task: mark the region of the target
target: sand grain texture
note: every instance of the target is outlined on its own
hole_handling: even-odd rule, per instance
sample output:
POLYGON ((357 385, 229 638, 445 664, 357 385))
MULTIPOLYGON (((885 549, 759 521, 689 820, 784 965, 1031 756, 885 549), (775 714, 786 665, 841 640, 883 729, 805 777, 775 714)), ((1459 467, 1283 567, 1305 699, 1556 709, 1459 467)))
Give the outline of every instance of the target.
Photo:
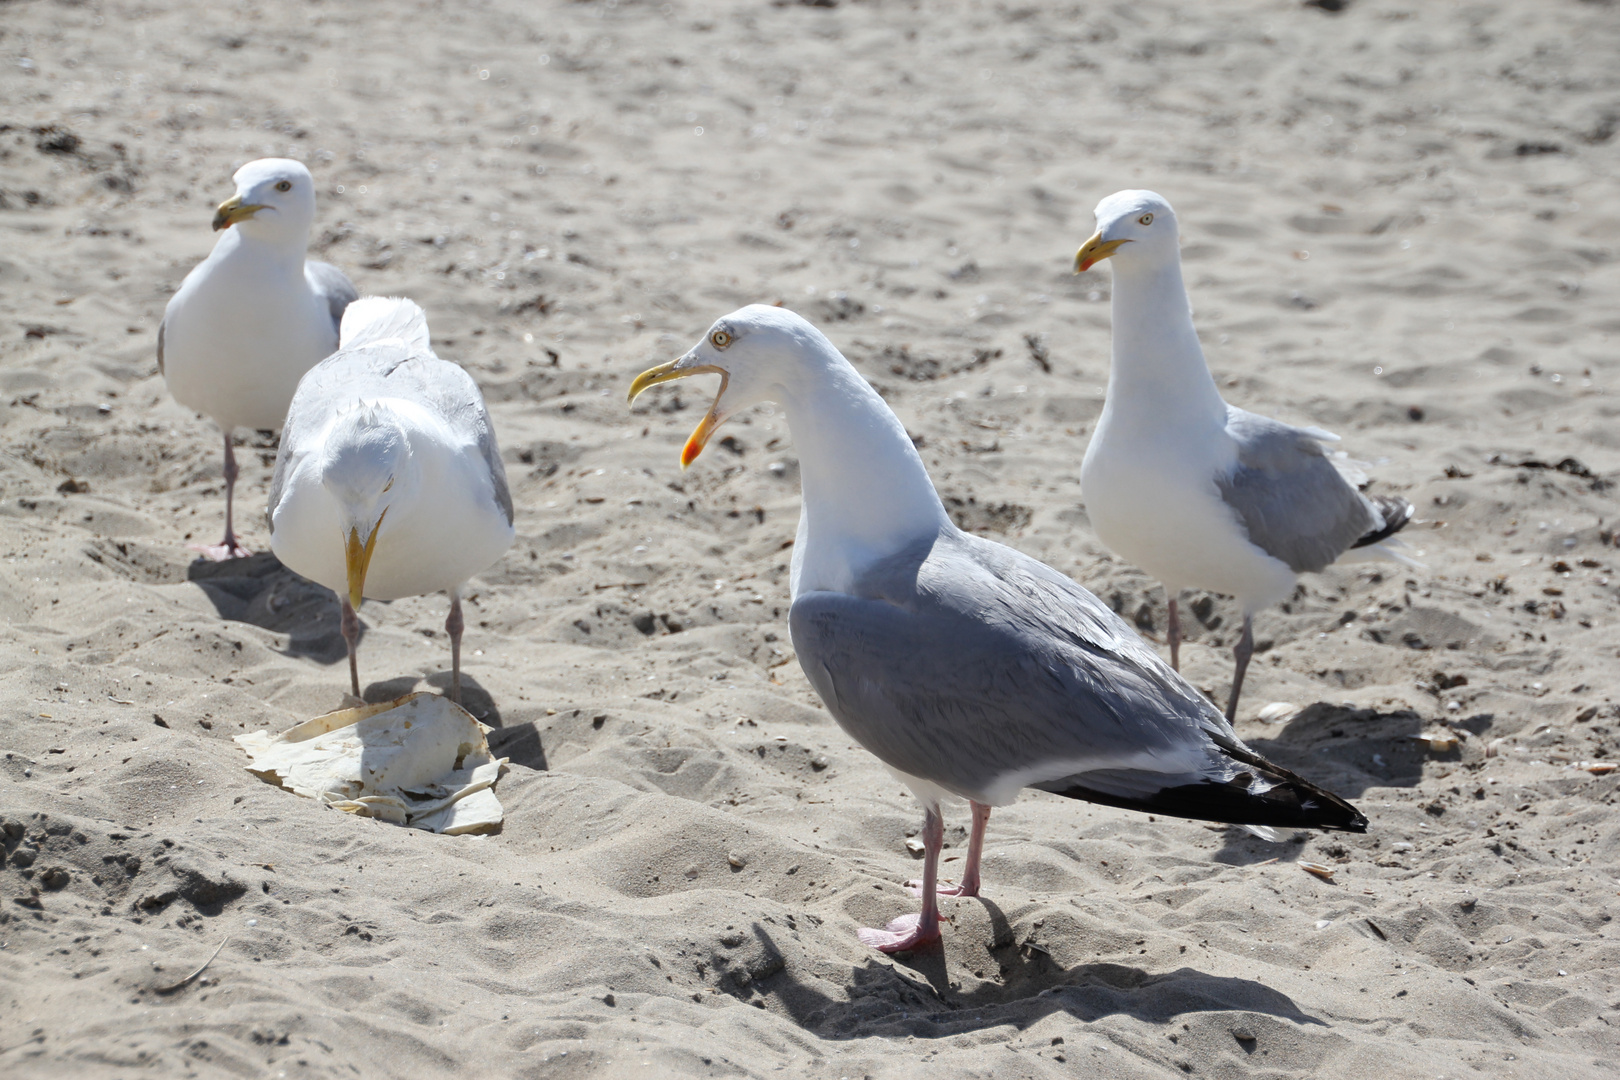
MULTIPOLYGON (((641 3, 312 4, 123 6, 13 0, 0 22, 0 686, 0 1069, 9 1077, 81 1076, 1570 1077, 1613 1076, 1620 1039, 1616 774, 1576 767, 1620 754, 1615 620, 1620 82, 1615 8, 1602 3, 1407 4, 1360 0, 1339 15, 1285 1, 1117 5, 641 3), (1152 186, 1177 206, 1195 315, 1224 395, 1244 408, 1329 428, 1419 515, 1406 534, 1431 571, 1331 570, 1261 616, 1240 733, 1259 751, 1358 802, 1373 831, 1271 846, 1233 832, 1029 795, 991 820, 984 901, 949 901, 944 951, 891 960, 861 949, 852 932, 915 908, 902 889, 919 808, 821 709, 793 660, 785 620, 798 469, 783 418, 764 408, 733 423, 686 474, 676 458, 710 388, 665 386, 628 412, 623 389, 739 304, 780 299, 817 322, 899 411, 958 520, 1068 571, 1153 636, 1163 632, 1164 598, 1143 574, 1108 557, 1086 527, 1078 464, 1107 379, 1109 270, 1069 273, 1099 197, 1152 186), (223 508, 214 429, 167 397, 152 350, 163 303, 213 241, 206 225, 237 164, 271 154, 307 160, 321 187, 313 256, 338 263, 365 293, 408 295, 427 309, 437 352, 474 372, 491 405, 518 507, 518 544, 468 591, 466 699, 511 762, 501 835, 445 838, 350 818, 256 781, 230 738, 327 712, 347 687, 336 599, 261 556, 222 566, 190 564, 186 540, 213 540, 223 508), (1444 753, 1410 737, 1449 726, 1467 737, 1444 753), (1254 719, 1273 700, 1308 706, 1283 724, 1254 719), (162 994, 227 937, 219 957, 190 985, 162 994)), ((365 605, 362 662, 372 700, 446 685, 443 597, 365 605)), ((1236 613, 1228 601, 1188 596, 1188 677, 1224 702, 1236 613)), ((238 520, 257 551, 274 442, 246 433, 238 520)), ((964 807, 948 815, 948 858, 966 844, 964 807)))

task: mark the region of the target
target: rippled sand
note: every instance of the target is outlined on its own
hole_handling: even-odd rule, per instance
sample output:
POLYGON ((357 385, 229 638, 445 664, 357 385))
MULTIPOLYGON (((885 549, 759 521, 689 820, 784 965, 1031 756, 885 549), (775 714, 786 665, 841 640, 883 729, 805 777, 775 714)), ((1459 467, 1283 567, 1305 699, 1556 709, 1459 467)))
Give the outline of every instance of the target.
MULTIPOLYGON (((1352 4, 1340 15, 1290 2, 1126 5, 643 3, 368 4, 103 6, 30 0, 0 18, 0 812, 9 859, 0 875, 0 1072, 35 1076, 1527 1077, 1613 1076, 1618 1023, 1616 775, 1578 767, 1620 755, 1616 636, 1617 312, 1617 23, 1605 4, 1352 4), (822 710, 794 662, 784 619, 798 470, 784 420, 764 408, 734 423, 684 475, 676 458, 709 390, 682 382, 625 409, 627 381, 743 302, 782 300, 820 324, 902 415, 959 521, 1068 571, 1155 637, 1165 609, 1155 584, 1104 552, 1087 528, 1077 469, 1107 378, 1109 269, 1070 275, 1098 198, 1124 186, 1152 186, 1178 207, 1195 312, 1224 394, 1249 409, 1336 429, 1385 490, 1419 505, 1409 536, 1431 572, 1332 570, 1262 616, 1240 732, 1261 752, 1354 799, 1374 822, 1369 835, 1269 845, 1232 831, 1030 795, 992 819, 984 900, 949 901, 944 950, 891 961, 857 945, 853 930, 906 912, 918 807, 822 710), (152 351, 164 301, 213 241, 207 225, 237 163, 272 153, 309 161, 322 188, 315 249, 371 293, 410 295, 427 309, 440 354, 466 364, 489 395, 518 505, 518 545, 476 585, 466 613, 469 696, 512 759, 500 836, 432 837, 323 810, 248 776, 231 736, 333 708, 347 685, 335 600, 262 556, 222 566, 191 564, 186 541, 216 539, 223 507, 215 429, 168 399, 152 351), (1276 700, 1310 707, 1286 723, 1254 719, 1276 700), (216 960, 188 987, 161 994, 228 937, 216 960), (1460 739, 1450 751, 1411 739, 1447 723, 1460 739)), ((365 605, 361 671, 373 699, 446 683, 443 597, 365 605)), ((1189 677, 1224 702, 1235 611, 1225 600, 1195 597, 1189 677)), ((274 443, 248 437, 238 518, 257 551, 274 443)), ((946 842, 964 847, 965 808, 954 809, 946 842)))

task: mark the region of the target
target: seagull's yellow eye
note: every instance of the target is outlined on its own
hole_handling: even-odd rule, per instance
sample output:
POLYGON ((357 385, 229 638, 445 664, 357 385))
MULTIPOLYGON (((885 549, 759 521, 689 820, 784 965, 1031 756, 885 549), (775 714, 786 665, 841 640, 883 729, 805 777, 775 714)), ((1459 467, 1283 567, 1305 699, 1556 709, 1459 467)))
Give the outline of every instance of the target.
POLYGON ((1143 215, 1138 219, 1139 223, 1144 226, 1148 226, 1152 224, 1154 216, 1151 212, 1143 215))
POLYGON ((288 180, 279 181, 275 186, 276 190, 282 192, 290 191, 292 187, 292 182, 288 180))
POLYGON ((718 349, 725 349, 733 340, 731 335, 727 332, 723 330, 716 330, 711 334, 710 339, 711 343, 718 349))

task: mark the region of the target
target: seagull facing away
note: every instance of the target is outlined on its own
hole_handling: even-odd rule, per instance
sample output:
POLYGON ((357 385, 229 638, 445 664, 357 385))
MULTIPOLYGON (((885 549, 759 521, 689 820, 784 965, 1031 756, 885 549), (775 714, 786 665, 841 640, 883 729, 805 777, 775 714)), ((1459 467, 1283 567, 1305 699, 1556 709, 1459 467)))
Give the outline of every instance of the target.
POLYGON ((1171 665, 1179 670, 1179 593, 1190 586, 1236 597, 1243 611, 1242 632, 1234 649, 1235 672, 1225 717, 1233 720, 1253 646, 1252 615, 1290 594, 1299 573, 1320 571, 1332 563, 1382 559, 1422 566, 1396 549, 1392 536, 1409 522, 1414 507, 1401 497, 1363 496, 1356 488, 1365 479, 1328 457, 1322 445, 1339 437, 1318 428, 1296 427, 1231 406, 1219 394, 1198 340, 1182 278, 1176 217, 1168 202, 1152 191, 1129 190, 1110 195, 1096 207, 1097 231, 1076 253, 1076 273, 1108 258, 1113 268, 1111 369, 1104 408, 1082 462, 1082 490, 1092 527, 1108 548, 1158 578, 1167 592, 1171 665))
POLYGON ((343 316, 340 349, 306 373, 291 401, 268 499, 273 551, 286 566, 339 594, 342 601, 342 632, 347 644, 352 694, 361 696, 356 657, 362 597, 387 600, 445 590, 452 601, 445 625, 452 649, 452 701, 460 699, 461 588, 474 575, 494 564, 514 541, 513 507, 491 421, 476 383, 460 366, 435 357, 423 311, 408 299, 369 297, 352 302, 343 316))
POLYGON ((1015 550, 963 532, 951 522, 908 435, 883 400, 814 326, 785 309, 753 305, 723 317, 688 354, 640 374, 629 388, 631 400, 652 385, 706 373, 720 375, 719 393, 682 451, 688 465, 726 418, 767 399, 784 407, 800 459, 804 501, 791 566, 790 636, 802 668, 839 725, 905 783, 925 806, 922 911, 858 934, 867 945, 892 953, 939 940, 937 894, 978 896, 984 835, 991 807, 1011 804, 1025 786, 1108 805, 1217 822, 1364 831, 1368 822, 1352 805, 1257 756, 1239 741, 1230 724, 1099 599, 1057 571, 1015 550), (972 802, 973 828, 963 880, 953 887, 937 883, 943 824, 939 802, 949 794, 972 802))
POLYGON ((233 428, 272 429, 281 426, 300 377, 337 347, 340 321, 346 307, 358 294, 344 273, 327 263, 306 261, 309 234, 315 213, 314 181, 304 164, 288 159, 262 159, 246 164, 233 175, 237 194, 217 207, 212 228, 223 232, 210 255, 190 272, 168 304, 158 332, 158 365, 175 400, 211 418, 223 430, 226 515, 224 540, 219 545, 194 548, 215 561, 248 555, 233 529, 233 495, 238 472, 232 446, 233 428))

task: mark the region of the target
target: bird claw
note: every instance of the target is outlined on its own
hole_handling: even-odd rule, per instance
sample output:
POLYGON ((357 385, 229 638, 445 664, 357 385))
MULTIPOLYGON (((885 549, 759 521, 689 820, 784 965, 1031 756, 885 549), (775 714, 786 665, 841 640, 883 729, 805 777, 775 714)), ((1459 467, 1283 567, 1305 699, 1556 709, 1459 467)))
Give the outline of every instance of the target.
POLYGON ((908 914, 895 919, 883 930, 862 928, 857 931, 857 936, 863 944, 886 953, 909 950, 937 943, 942 939, 937 924, 944 921, 943 916, 937 917, 936 925, 925 931, 922 927, 920 914, 908 914))
POLYGON ((214 545, 191 544, 187 546, 189 550, 197 552, 210 561, 221 562, 250 557, 252 552, 238 543, 229 544, 223 543, 214 545))
MULTIPOLYGON (((974 897, 979 895, 977 887, 970 889, 961 884, 941 882, 936 885, 936 895, 951 897, 974 897)), ((911 895, 921 897, 923 892, 922 881, 913 879, 906 882, 904 886, 911 895)))

